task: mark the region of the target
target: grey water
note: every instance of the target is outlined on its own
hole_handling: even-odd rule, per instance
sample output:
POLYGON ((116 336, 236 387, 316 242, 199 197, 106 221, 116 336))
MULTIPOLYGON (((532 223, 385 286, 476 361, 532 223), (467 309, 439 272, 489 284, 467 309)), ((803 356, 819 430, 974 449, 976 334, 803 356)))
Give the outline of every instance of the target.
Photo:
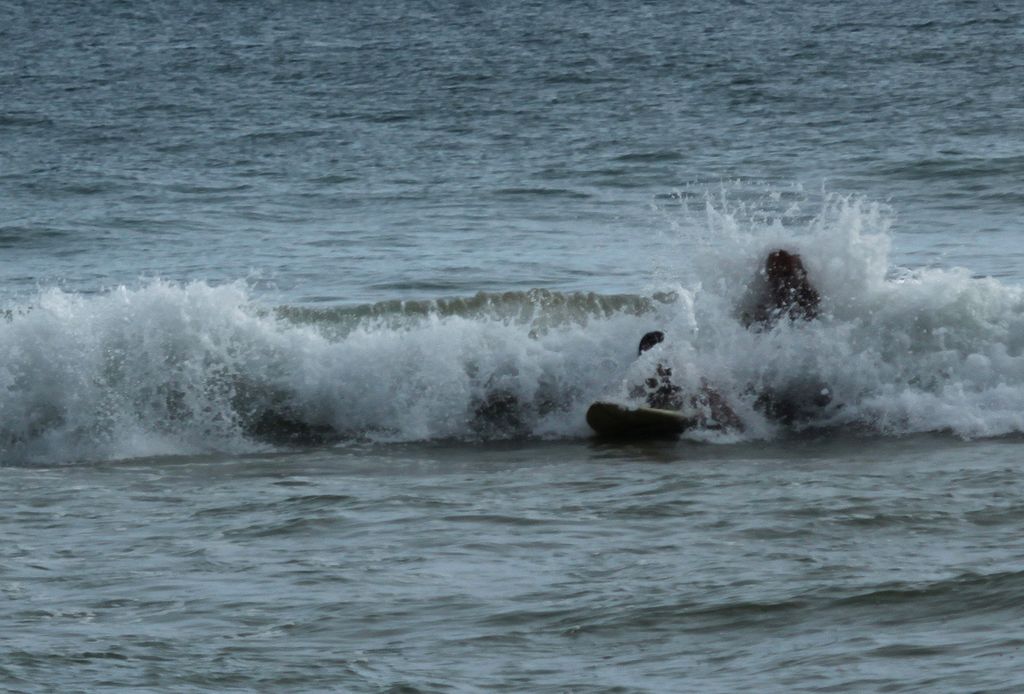
POLYGON ((0 450, 0 687, 6 691, 737 691, 1017 691, 1021 689, 1024 382, 1024 144, 1024 14, 1014 2, 671 2, 203 3, 92 2, 48 4, 0 0, 0 450), (637 375, 636 340, 655 327, 670 334, 664 355, 682 378, 713 380, 746 421, 739 435, 696 432, 677 441, 603 442, 589 435, 582 413, 637 375), (736 305, 768 248, 796 248, 823 296, 822 320, 758 334, 736 322, 736 305), (806 426, 784 427, 755 411, 756 387, 788 387, 810 377, 832 389, 832 407, 806 426))

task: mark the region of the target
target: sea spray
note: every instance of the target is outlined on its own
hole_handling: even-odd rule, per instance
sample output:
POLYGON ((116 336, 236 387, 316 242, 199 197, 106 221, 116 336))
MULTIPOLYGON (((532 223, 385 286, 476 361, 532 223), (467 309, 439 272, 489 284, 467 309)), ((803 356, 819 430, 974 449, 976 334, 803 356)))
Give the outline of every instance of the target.
POLYGON ((533 297, 480 299, 500 306, 494 311, 472 309, 468 316, 430 311, 381 315, 357 309, 355 322, 339 330, 336 312, 328 311, 323 322, 307 311, 267 311, 239 284, 216 286, 155 281, 141 287, 88 296, 46 289, 28 306, 15 308, 0 326, 0 415, 0 443, 4 462, 58 462, 203 452, 254 450, 271 445, 318 442, 351 436, 385 440, 583 435, 581 406, 598 396, 630 363, 635 335, 656 322, 645 317, 659 301, 560 297, 546 299, 559 307, 553 314, 537 308, 533 297), (507 303, 525 302, 509 315, 507 303))
POLYGON ((746 384, 731 395, 743 401, 746 394, 795 388, 810 397, 819 383, 833 403, 804 424, 815 427, 838 427, 892 434, 944 430, 966 437, 997 435, 1021 431, 1020 400, 1024 393, 1021 368, 1022 290, 990 278, 975 278, 965 269, 889 267, 890 231, 895 217, 888 207, 847 196, 829 195, 789 205, 783 215, 764 216, 764 205, 744 206, 708 202, 705 216, 718 242, 703 247, 697 261, 702 284, 698 296, 699 355, 717 354, 708 368, 724 368, 732 383, 746 384), (783 322, 770 331, 746 330, 725 314, 740 315, 758 291, 765 254, 776 247, 799 252, 822 299, 820 319, 808 322, 783 322), (816 214, 797 226, 785 223, 786 218, 799 217, 805 207, 815 207, 816 214), (724 354, 714 346, 730 345, 724 354))
POLYGON ((723 237, 695 251, 696 282, 665 283, 633 296, 540 290, 323 309, 265 306, 240 283, 218 285, 157 281, 92 296, 45 289, 26 305, 12 307, 0 325, 0 450, 3 462, 64 462, 192 453, 253 451, 276 446, 323 444, 350 438, 389 441, 587 437, 583 414, 593 399, 631 400, 635 388, 660 362, 671 368, 678 385, 692 392, 707 383, 727 399, 746 424, 742 432, 725 439, 713 431, 692 431, 689 437, 712 441, 779 437, 797 429, 846 430, 886 435, 945 430, 967 438, 1024 432, 1024 296, 1021 289, 959 269, 888 268, 889 220, 881 207, 835 196, 792 231, 778 219, 758 223, 709 206, 708 221, 723 237), (778 246, 800 252, 822 299, 820 317, 811 321, 782 321, 770 329, 747 328, 741 320, 744 304, 756 289, 765 252, 778 246), (799 415, 781 423, 764 407, 766 393, 804 402, 799 415), (639 336, 658 328, 668 337, 654 354, 636 358, 639 336))

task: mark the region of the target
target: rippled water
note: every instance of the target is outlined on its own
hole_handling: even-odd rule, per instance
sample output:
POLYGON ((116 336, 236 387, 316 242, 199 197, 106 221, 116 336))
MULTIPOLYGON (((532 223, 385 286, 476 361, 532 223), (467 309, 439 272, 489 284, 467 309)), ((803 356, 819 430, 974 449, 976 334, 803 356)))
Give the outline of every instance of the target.
POLYGON ((1012 691, 1022 686, 1019 629, 1024 581, 1013 565, 1021 557, 1021 481, 1014 454, 1019 442, 955 443, 938 437, 884 443, 796 441, 770 446, 560 444, 349 448, 230 460, 147 460, 88 468, 5 471, 6 540, 2 558, 5 623, 3 674, 12 689, 43 683, 60 690, 90 685, 164 689, 499 690, 510 691, 759 690, 1012 691))
POLYGON ((1024 586, 1020 459, 1024 425, 1024 245, 1021 241, 1024 110, 1020 9, 988 0, 893 3, 486 3, 132 3, 107 0, 49 5, 0 0, 0 498, 0 690, 236 691, 1020 691, 1024 586), (744 419, 743 432, 690 431, 681 441, 609 443, 592 439, 582 417, 592 399, 620 397, 655 364, 635 357, 639 335, 658 328, 670 337, 659 355, 687 388, 709 379, 744 419), (766 250, 784 245, 800 252, 823 299, 821 320, 752 333, 736 320, 766 250), (769 420, 755 406, 760 392, 828 385, 832 403, 796 427, 769 420))
MULTIPOLYGON (((491 3, 391 4, 303 2, 288 9, 272 3, 126 3, 98 0, 55 7, 6 1, 0 81, 5 97, 0 123, 5 143, 0 182, 7 215, 0 221, 5 295, 53 283, 84 291, 136 280, 140 274, 215 281, 254 275, 274 285, 288 302, 349 302, 537 287, 633 291, 672 246, 664 237, 700 238, 703 224, 679 220, 672 194, 697 201, 724 181, 745 181, 757 188, 829 190, 892 203, 899 215, 900 261, 965 263, 977 272, 1021 278, 1018 243, 1022 154, 1014 134, 1024 129, 1018 45, 1022 18, 1017 7, 990 2, 826 4, 648 3, 627 8, 595 1, 508 7, 491 3)), ((686 262, 674 262, 671 273, 688 273, 686 262)))

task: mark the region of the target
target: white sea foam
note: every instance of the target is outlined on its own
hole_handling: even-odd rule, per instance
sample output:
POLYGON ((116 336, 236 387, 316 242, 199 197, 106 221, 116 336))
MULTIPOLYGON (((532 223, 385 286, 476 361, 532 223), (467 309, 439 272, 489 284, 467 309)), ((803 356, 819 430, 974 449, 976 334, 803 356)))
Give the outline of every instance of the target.
POLYGON ((826 390, 832 401, 796 426, 851 428, 888 435, 946 429, 966 438, 1024 432, 1024 296, 1021 289, 955 269, 902 270, 888 267, 888 218, 883 209, 835 197, 796 229, 771 221, 758 225, 725 208, 708 206, 709 243, 697 255, 698 283, 655 287, 667 294, 623 298, 538 292, 480 296, 465 301, 319 311, 271 311, 250 296, 243 285, 174 284, 161 281, 89 296, 48 289, 0 323, 0 454, 5 462, 60 462, 219 451, 250 451, 269 446, 354 436, 394 442, 443 438, 586 437, 586 405, 600 397, 622 398, 661 361, 672 367, 678 384, 693 390, 707 380, 731 402, 746 424, 744 433, 727 437, 696 431, 692 436, 714 440, 778 437, 784 429, 757 410, 758 396, 768 391, 810 401, 826 390), (776 246, 798 250, 822 296, 822 317, 761 332, 745 329, 737 318, 765 253, 776 246), (668 341, 640 359, 635 358, 639 336, 652 329, 665 330, 668 341))

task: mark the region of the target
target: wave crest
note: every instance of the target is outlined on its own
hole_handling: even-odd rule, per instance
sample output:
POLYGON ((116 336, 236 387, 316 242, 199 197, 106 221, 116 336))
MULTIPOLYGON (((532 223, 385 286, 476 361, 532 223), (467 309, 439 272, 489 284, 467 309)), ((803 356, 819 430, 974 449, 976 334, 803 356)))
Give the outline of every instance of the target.
POLYGON ((27 306, 12 307, 0 323, 0 455, 4 462, 96 460, 155 455, 258 450, 262 447, 360 437, 386 441, 587 436, 584 411, 595 398, 627 398, 631 387, 649 375, 658 359, 671 367, 681 387, 695 389, 707 380, 729 401, 747 426, 742 434, 727 439, 712 432, 692 432, 705 441, 775 437, 786 431, 757 407, 763 392, 784 393, 810 401, 827 389, 829 405, 811 412, 797 427, 837 427, 885 435, 946 430, 967 438, 1024 432, 1024 294, 1020 288, 958 270, 888 268, 887 218, 881 208, 835 197, 795 231, 778 222, 740 223, 735 211, 708 205, 708 242, 694 254, 698 280, 687 287, 666 281, 657 291, 633 294, 563 293, 542 289, 426 301, 398 301, 351 307, 269 309, 252 298, 243 285, 176 284, 160 281, 92 296, 45 289, 27 306), (736 318, 766 251, 777 246, 799 251, 823 299, 820 319, 781 324, 769 331, 750 331, 736 318), (639 336, 657 328, 669 336, 656 355, 635 356, 639 336))

